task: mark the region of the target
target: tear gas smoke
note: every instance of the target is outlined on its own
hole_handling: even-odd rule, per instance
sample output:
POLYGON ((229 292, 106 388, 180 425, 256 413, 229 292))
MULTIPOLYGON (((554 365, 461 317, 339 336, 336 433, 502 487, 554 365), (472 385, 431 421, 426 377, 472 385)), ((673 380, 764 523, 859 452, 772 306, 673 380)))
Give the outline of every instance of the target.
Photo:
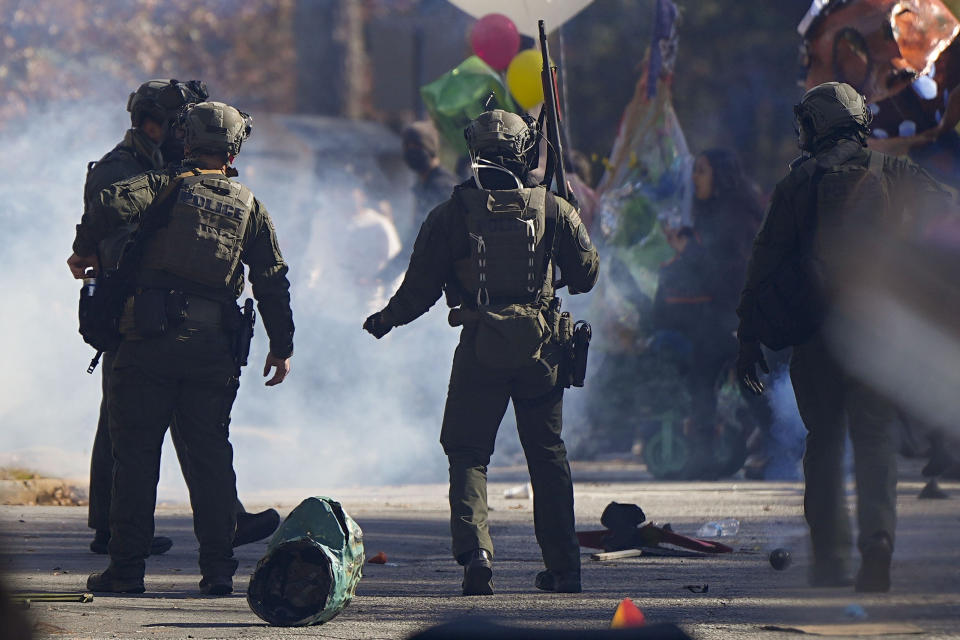
MULTIPOLYGON (((403 170, 384 171, 384 150, 389 148, 399 162, 400 142, 379 125, 294 117, 255 115, 257 127, 236 162, 241 177, 270 211, 290 270, 296 331, 292 373, 282 386, 264 388, 257 368, 266 355, 267 341, 261 322, 257 326, 249 366, 244 372, 231 426, 240 493, 266 489, 294 488, 306 493, 323 493, 333 486, 445 480, 447 467, 438 440, 451 359, 457 336, 439 309, 377 341, 360 329, 365 316, 387 300, 395 284, 373 281, 383 234, 347 233, 352 216, 361 208, 393 208, 401 224, 410 206, 410 175, 403 170)), ((99 371, 91 377, 83 372, 92 352, 77 335, 76 302, 81 284, 70 277, 65 263, 82 210, 82 190, 87 162, 98 159, 120 139, 129 122, 120 104, 51 104, 0 132, 2 220, 7 231, 0 262, 6 281, 0 332, 6 364, 0 377, 4 392, 0 398, 0 464, 18 464, 56 475, 83 478, 87 475, 101 394, 99 371)), ((183 500, 186 494, 172 447, 165 446, 160 498, 183 500)))
POLYGON ((797 480, 801 478, 801 460, 805 446, 806 431, 798 412, 797 405, 788 370, 784 367, 773 371, 765 395, 770 405, 773 415, 767 446, 768 461, 764 471, 764 478, 768 480, 797 480))

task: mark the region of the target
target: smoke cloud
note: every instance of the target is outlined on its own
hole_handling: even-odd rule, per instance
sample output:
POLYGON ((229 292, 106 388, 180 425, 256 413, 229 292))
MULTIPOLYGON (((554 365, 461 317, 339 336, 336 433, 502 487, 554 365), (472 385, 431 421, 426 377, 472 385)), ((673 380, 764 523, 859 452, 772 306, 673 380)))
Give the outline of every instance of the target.
MULTIPOLYGON (((345 485, 443 481, 447 465, 438 441, 450 364, 458 333, 447 325, 442 301, 424 317, 377 341, 360 329, 365 316, 385 302, 396 283, 378 283, 371 278, 381 249, 379 234, 350 233, 351 216, 363 207, 393 211, 400 227, 409 217, 411 175, 389 165, 388 148, 399 158, 399 141, 380 126, 359 123, 344 133, 342 123, 307 118, 255 116, 255 132, 235 162, 241 177, 271 213, 290 272, 296 332, 291 376, 279 387, 264 388, 259 370, 267 351, 265 332, 258 322, 249 367, 244 370, 231 428, 240 493, 290 488, 318 494, 345 485), (356 272, 367 261, 368 274, 356 272)), ((81 212, 86 163, 99 158, 119 141, 129 122, 120 104, 50 104, 0 132, 0 166, 6 178, 0 182, 0 218, 6 231, 0 261, 6 284, 0 331, 5 362, 0 378, 4 391, 0 398, 0 464, 17 464, 55 475, 82 478, 87 474, 101 396, 99 371, 90 377, 84 371, 93 352, 77 334, 76 303, 81 283, 72 279, 65 264, 81 212)), ((172 447, 164 446, 160 499, 182 500, 186 493, 172 447)), ((510 452, 510 434, 505 435, 505 451, 510 452)))

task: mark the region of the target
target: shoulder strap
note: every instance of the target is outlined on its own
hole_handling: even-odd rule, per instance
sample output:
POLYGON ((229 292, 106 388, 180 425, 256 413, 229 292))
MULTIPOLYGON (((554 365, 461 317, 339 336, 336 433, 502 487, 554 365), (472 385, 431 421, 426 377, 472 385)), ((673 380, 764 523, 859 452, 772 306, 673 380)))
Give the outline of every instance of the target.
POLYGON ((883 174, 884 158, 882 154, 868 149, 867 151, 869 155, 868 170, 881 180, 883 179, 883 174))
POLYGON ((558 288, 562 286, 562 280, 553 282, 553 258, 556 252, 560 221, 559 203, 554 193, 546 188, 545 201, 545 216, 546 224, 549 225, 551 220, 553 221, 553 227, 550 242, 547 248, 544 258, 544 273, 543 280, 537 297, 538 302, 542 296, 549 278, 553 286, 554 291, 558 288))
POLYGON ((122 253, 117 269, 118 276, 124 281, 128 283, 132 280, 142 261, 146 244, 152 234, 169 223, 169 216, 174 204, 185 174, 181 174, 173 178, 141 214, 141 219, 132 241, 122 253))

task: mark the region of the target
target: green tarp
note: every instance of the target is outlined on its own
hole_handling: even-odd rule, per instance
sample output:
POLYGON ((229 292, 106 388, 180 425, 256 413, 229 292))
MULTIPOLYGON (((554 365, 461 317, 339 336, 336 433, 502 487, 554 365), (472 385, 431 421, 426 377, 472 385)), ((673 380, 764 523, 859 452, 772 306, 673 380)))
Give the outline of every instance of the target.
POLYGON ((247 598, 251 609, 261 618, 271 624, 282 626, 300 626, 321 624, 333 618, 349 604, 361 577, 364 555, 361 529, 336 501, 326 497, 310 497, 292 511, 271 539, 265 556, 260 560, 250 581, 247 598))

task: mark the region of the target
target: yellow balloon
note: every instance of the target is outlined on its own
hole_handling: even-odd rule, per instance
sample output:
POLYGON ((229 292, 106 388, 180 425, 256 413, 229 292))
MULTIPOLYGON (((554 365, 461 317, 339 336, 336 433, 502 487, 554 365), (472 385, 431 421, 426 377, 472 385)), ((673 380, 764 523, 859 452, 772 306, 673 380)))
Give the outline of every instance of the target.
POLYGON ((541 78, 542 66, 542 56, 540 51, 536 49, 528 49, 520 52, 513 58, 508 67, 506 74, 506 81, 511 93, 520 107, 527 110, 544 101, 544 96, 541 78))

